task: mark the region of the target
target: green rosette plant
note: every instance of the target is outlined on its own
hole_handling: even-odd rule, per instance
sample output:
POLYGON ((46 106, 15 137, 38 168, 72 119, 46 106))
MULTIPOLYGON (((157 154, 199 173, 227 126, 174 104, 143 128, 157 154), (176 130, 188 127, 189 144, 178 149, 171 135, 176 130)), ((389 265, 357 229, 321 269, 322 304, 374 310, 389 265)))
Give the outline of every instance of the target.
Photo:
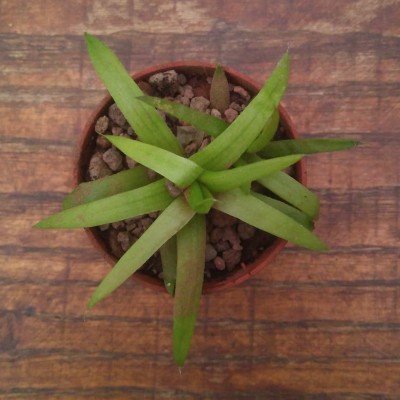
MULTIPOLYGON (((155 221, 124 254, 97 287, 87 305, 91 308, 119 287, 158 250, 161 254, 165 287, 174 298, 173 335, 173 352, 176 363, 182 366, 187 358, 198 312, 204 276, 206 233, 205 216, 213 207, 259 229, 311 250, 321 251, 328 248, 313 232, 313 222, 318 215, 319 203, 317 196, 282 170, 298 162, 305 154, 346 149, 356 145, 356 141, 339 139, 272 140, 279 122, 278 105, 287 87, 289 72, 289 53, 284 54, 263 87, 236 119, 229 124, 221 119, 168 100, 145 95, 125 69, 114 53, 103 43, 92 35, 84 34, 89 55, 96 71, 137 136, 137 140, 120 136, 105 135, 106 140, 140 165, 132 169, 91 182, 82 183, 64 199, 62 211, 40 221, 36 226, 40 228, 75 228, 92 227, 115 222, 153 212, 161 212, 155 221), (207 146, 189 157, 185 157, 179 141, 157 111, 162 111, 201 130, 214 138, 207 146), (252 191, 250 184, 256 181, 282 200, 252 191), (146 173, 147 167, 163 177, 151 182, 146 173), (174 197, 167 187, 172 184, 179 189, 174 197)), ((225 109, 229 100, 227 79, 222 68, 217 66, 211 85, 210 99, 217 109, 225 109)))

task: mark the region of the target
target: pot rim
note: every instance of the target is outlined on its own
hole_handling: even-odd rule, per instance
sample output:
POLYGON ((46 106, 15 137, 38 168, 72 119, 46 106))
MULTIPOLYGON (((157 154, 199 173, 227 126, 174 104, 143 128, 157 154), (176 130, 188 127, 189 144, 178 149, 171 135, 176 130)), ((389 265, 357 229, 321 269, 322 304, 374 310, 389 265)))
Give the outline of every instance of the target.
MULTIPOLYGON (((286 246, 287 241, 276 237, 270 246, 266 248, 256 260, 242 268, 233 271, 222 279, 203 283, 203 294, 211 293, 232 288, 247 280, 265 268, 282 250, 286 246)), ((87 164, 90 145, 94 136, 94 128, 96 121, 113 101, 111 96, 107 94, 91 114, 80 133, 78 144, 77 158, 74 164, 73 181, 74 187, 83 181, 83 170, 87 164)), ((146 80, 150 76, 158 72, 162 72, 173 69, 179 72, 189 71, 196 73, 201 73, 211 76, 217 64, 197 61, 177 61, 152 66, 130 74, 135 81, 146 80)), ((252 94, 258 93, 262 86, 247 76, 229 67, 223 66, 229 82, 242 86, 252 94)), ((93 228, 85 228, 86 233, 94 247, 98 249, 109 264, 113 267, 117 259, 112 255, 100 234, 93 228)), ((131 276, 136 280, 157 291, 167 293, 163 283, 158 279, 137 271, 131 276)), ((281 120, 291 138, 299 138, 297 130, 284 106, 280 103, 278 108, 281 120)), ((304 158, 295 164, 296 179, 305 186, 307 182, 306 164, 304 158)))

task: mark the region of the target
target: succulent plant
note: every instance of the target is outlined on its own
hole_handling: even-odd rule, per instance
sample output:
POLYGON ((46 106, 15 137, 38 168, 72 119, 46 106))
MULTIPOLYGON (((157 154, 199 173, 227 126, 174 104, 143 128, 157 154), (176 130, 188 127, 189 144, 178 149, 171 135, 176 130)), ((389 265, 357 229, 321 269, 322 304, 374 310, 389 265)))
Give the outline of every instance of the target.
MULTIPOLYGON (((120 136, 104 135, 113 145, 141 165, 92 182, 82 183, 64 199, 62 211, 40 221, 36 226, 42 228, 70 228, 93 227, 126 219, 157 211, 162 211, 154 222, 120 259, 97 287, 87 305, 92 307, 119 287, 156 252, 160 249, 166 290, 174 296, 173 349, 174 359, 178 365, 183 365, 189 350, 202 290, 204 272, 206 237, 205 214, 214 208, 276 236, 312 250, 326 250, 326 245, 311 231, 320 206, 317 196, 289 175, 282 171, 300 160, 304 154, 345 149, 355 146, 355 141, 334 139, 272 140, 279 122, 278 105, 286 89, 289 72, 289 54, 284 55, 262 88, 238 117, 230 124, 219 118, 168 100, 144 95, 113 52, 97 38, 85 33, 89 55, 96 71, 137 136, 138 140, 120 136), (185 157, 178 139, 158 113, 157 108, 215 138, 207 146, 189 157, 185 157), (282 200, 254 192, 250 186, 255 180, 282 200), (151 182, 146 172, 146 167, 162 176, 151 182), (177 190, 171 195, 171 185, 177 190)), ((222 67, 217 67, 211 85, 210 100, 222 112, 229 102, 229 86, 222 67)))

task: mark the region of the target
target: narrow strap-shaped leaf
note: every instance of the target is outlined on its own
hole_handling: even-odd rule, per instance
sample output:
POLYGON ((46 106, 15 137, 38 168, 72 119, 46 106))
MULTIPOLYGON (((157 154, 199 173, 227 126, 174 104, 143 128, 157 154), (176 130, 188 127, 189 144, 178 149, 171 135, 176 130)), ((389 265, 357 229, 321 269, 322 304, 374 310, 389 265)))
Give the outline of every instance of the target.
MULTIPOLYGON (((281 171, 279 171, 258 180, 259 183, 272 192, 277 195, 290 204, 307 214, 310 218, 314 220, 317 218, 319 211, 319 200, 316 194, 315 194, 291 176, 281 171)), ((263 159, 255 155, 247 154, 243 158, 248 162, 257 162, 263 159)))
POLYGON ((229 168, 244 153, 259 134, 268 119, 272 114, 278 105, 287 85, 289 69, 289 60, 287 52, 279 62, 266 83, 257 95, 229 127, 204 149, 191 156, 191 159, 199 165, 209 170, 216 171, 229 168))
POLYGON ((333 152, 352 148, 358 145, 360 143, 354 140, 340 139, 332 139, 319 138, 315 139, 300 139, 288 140, 272 141, 259 152, 262 157, 269 158, 278 157, 293 154, 310 154, 324 152, 333 152))
POLYGON ((285 168, 299 161, 303 157, 300 155, 281 157, 268 160, 264 160, 223 171, 205 171, 198 179, 204 184, 213 192, 224 192, 238 187, 246 183, 257 180, 270 174, 285 168))
POLYGON ((315 220, 318 216, 319 210, 319 200, 316 194, 315 194, 291 176, 281 171, 275 173, 258 180, 259 183, 269 190, 308 215, 311 219, 315 220))
POLYGON ((260 134, 253 142, 249 147, 247 151, 250 153, 256 153, 262 149, 271 141, 275 134, 277 130, 279 123, 280 118, 278 109, 275 109, 273 113, 266 123, 263 129, 260 134))
POLYGON ((218 195, 214 208, 233 216, 253 226, 298 245, 313 250, 326 250, 327 246, 316 236, 310 231, 302 225, 282 212, 251 195, 244 194, 241 190, 236 189, 232 191, 218 195))
POLYGON ((212 195, 208 189, 203 185, 196 181, 195 181, 185 190, 184 194, 187 201, 191 208, 195 211, 199 213, 204 214, 208 213, 214 203, 214 199, 212 195))
POLYGON ((216 137, 226 129, 229 125, 228 123, 219 118, 204 113, 179 103, 155 97, 145 96, 140 96, 138 99, 163 111, 177 118, 182 121, 184 121, 212 136, 216 137))
POLYGON ((286 203, 281 201, 264 195, 256 192, 252 192, 252 195, 278 210, 287 215, 298 222, 305 227, 310 230, 312 230, 314 226, 313 222, 306 214, 294 207, 293 207, 286 203))
POLYGON ((202 291, 205 261, 205 244, 206 240, 205 219, 204 215, 197 214, 177 235, 178 260, 177 271, 177 277, 174 304, 173 347, 173 352, 175 361, 179 366, 183 366, 189 351, 191 339, 193 334, 202 291))
POLYGON ((44 219, 36 224, 35 227, 42 228, 77 228, 98 226, 103 224, 115 222, 140 215, 165 209, 171 203, 172 199, 166 188, 164 179, 162 179, 142 187, 80 205, 65 210, 44 219))
POLYGON ((229 106, 230 100, 229 85, 223 68, 218 64, 214 72, 211 84, 210 93, 210 102, 212 107, 218 109, 222 114, 229 106))
POLYGON ((116 147, 129 157, 141 164, 157 172, 178 186, 184 188, 191 184, 204 170, 191 160, 190 160, 163 149, 135 140, 121 136, 105 135, 106 138, 116 147))
POLYGON ((113 268, 102 281, 96 289, 88 303, 88 307, 92 307, 97 303, 109 295, 123 283, 136 271, 165 243, 189 222, 194 215, 193 211, 185 202, 181 196, 172 202, 143 234, 120 259, 113 268))
POLYGON ((172 236, 160 249, 160 252, 162 264, 164 285, 166 289, 171 296, 174 296, 176 281, 177 257, 177 249, 176 236, 172 236))
POLYGON ((170 151, 182 155, 182 150, 176 138, 161 117, 154 108, 136 99, 136 97, 143 95, 142 91, 130 76, 118 58, 109 47, 92 35, 85 33, 85 38, 89 55, 93 64, 94 68, 118 106, 121 111, 140 139, 141 141, 170 151))
POLYGON ((82 204, 97 200, 137 188, 144 186, 151 182, 145 168, 141 166, 134 167, 135 168, 119 172, 119 173, 89 182, 84 182, 80 184, 69 194, 63 199, 63 209, 67 209, 82 204))

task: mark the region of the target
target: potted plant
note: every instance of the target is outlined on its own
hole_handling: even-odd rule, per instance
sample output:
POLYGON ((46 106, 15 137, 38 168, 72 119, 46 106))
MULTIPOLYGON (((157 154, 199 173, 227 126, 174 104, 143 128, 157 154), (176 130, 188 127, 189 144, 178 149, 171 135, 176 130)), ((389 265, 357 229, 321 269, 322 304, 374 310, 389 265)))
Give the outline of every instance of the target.
POLYGON ((352 148, 357 142, 340 139, 296 139, 296 132, 284 108, 279 104, 287 86, 289 71, 289 54, 284 55, 264 85, 260 88, 238 73, 204 64, 176 63, 171 66, 144 71, 132 79, 114 53, 97 38, 85 33, 89 55, 96 71, 111 95, 104 100, 84 130, 75 177, 79 185, 64 199, 62 211, 40 221, 36 226, 40 228, 85 228, 106 255, 115 265, 95 290, 88 304, 91 308, 115 290, 137 270, 141 281, 161 289, 163 280, 166 289, 174 298, 173 353, 177 365, 183 365, 189 350, 204 281, 206 292, 238 284, 265 266, 288 241, 312 250, 325 250, 326 246, 313 232, 313 222, 318 214, 319 200, 305 185, 305 173, 302 158, 304 154, 352 148))

